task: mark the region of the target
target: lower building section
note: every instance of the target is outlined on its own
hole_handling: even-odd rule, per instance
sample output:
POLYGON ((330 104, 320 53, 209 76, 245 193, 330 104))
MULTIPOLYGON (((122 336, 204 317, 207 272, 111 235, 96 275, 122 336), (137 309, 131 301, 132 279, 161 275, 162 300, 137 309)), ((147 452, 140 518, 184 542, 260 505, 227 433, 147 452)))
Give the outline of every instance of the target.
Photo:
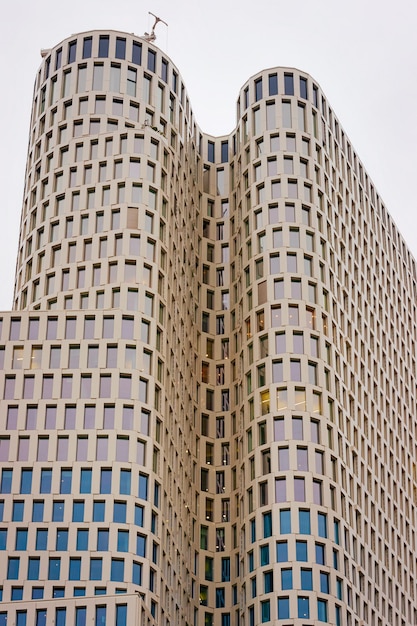
POLYGON ((157 623, 145 606, 139 593, 129 593, 115 596, 107 595, 86 596, 81 593, 82 588, 75 594, 77 597, 63 599, 64 593, 60 596, 57 591, 53 599, 42 599, 42 588, 38 587, 31 602, 5 602, 0 604, 0 626, 9 626, 13 624, 17 626, 50 626, 66 626, 70 624, 74 626, 84 626, 91 624, 98 626, 112 625, 117 626, 156 626, 157 623))

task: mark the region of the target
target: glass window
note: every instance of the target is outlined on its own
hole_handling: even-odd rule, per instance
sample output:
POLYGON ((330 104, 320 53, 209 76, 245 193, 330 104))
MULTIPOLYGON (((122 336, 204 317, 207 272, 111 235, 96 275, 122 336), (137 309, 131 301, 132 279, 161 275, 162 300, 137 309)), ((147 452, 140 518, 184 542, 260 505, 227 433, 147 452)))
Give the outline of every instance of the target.
POLYGON ((24 501, 13 501, 12 514, 12 521, 19 521, 17 522, 23 521, 24 511, 24 501))
POLYGON ((296 560, 305 562, 308 560, 307 557, 307 542, 298 540, 296 542, 296 560))
POLYGON ((294 497, 296 501, 299 501, 304 502, 305 500, 305 478, 295 477, 294 480, 294 497))
POLYGON ((59 551, 66 551, 68 548, 68 530, 66 529, 57 529, 56 540, 56 550, 59 551))
POLYGON ((54 501, 53 503, 52 520, 53 521, 59 522, 63 521, 64 513, 64 501, 54 501))
POLYGON ((33 502, 32 513, 32 521, 38 522, 42 522, 43 521, 44 513, 44 502, 42 501, 35 501, 33 502))
POLYGON ((32 489, 32 476, 33 472, 32 469, 23 468, 21 474, 20 493, 23 494, 30 494, 32 489))
POLYGON ((109 36, 107 35, 100 35, 99 40, 99 49, 98 56, 101 57, 108 57, 109 49, 109 36))
POLYGON ((109 533, 108 529, 98 529, 97 534, 97 550, 100 551, 107 551, 109 546, 109 533))
POLYGON ((305 618, 309 619, 310 615, 309 600, 309 598, 304 596, 298 596, 297 601, 298 613, 298 617, 301 618, 305 618))
POLYGON ((278 604, 277 608, 278 612, 278 620, 287 619, 290 617, 290 609, 289 598, 285 597, 283 598, 279 597, 277 605, 278 604))
POLYGON ((148 490, 148 476, 140 473, 139 478, 138 497, 141 499, 147 500, 148 490))
POLYGON ((293 588, 293 577, 292 568, 286 568, 281 570, 281 589, 284 590, 289 590, 293 588))
POLYGON ((132 48, 132 63, 139 65, 141 65, 141 59, 142 47, 140 43, 138 42, 133 41, 132 48))
POLYGON ((120 530, 119 528, 117 535, 117 550, 120 552, 127 552, 129 547, 129 531, 125 530, 120 530))
POLYGON ((268 75, 269 96, 277 95, 278 93, 278 78, 276 73, 268 75))
MULTIPOLYGON (((90 580, 101 580, 102 578, 102 559, 100 558, 91 558, 90 561, 90 572, 89 574, 90 580)), ((101 622, 96 622, 99 623, 101 622)))
POLYGON ((116 501, 115 503, 114 501, 113 514, 113 521, 115 522, 122 523, 126 523, 126 502, 122 502, 116 501))
POLYGON ((27 544, 27 529, 17 529, 16 532, 15 546, 15 550, 26 550, 27 544))
POLYGON ((37 529, 36 534, 36 540, 35 549, 38 550, 46 550, 47 548, 48 533, 48 529, 37 529))
POLYGON ((312 571, 311 569, 301 568, 301 589, 304 590, 312 590, 313 588, 313 584, 312 571))
POLYGON ((51 580, 59 580, 60 578, 60 573, 61 559, 58 557, 51 557, 50 559, 49 557, 48 570, 48 579, 51 580))
POLYGON ((9 557, 7 561, 7 579, 10 580, 18 580, 19 578, 19 574, 20 558, 18 557, 9 557))
POLYGON ((287 562, 288 560, 288 546, 287 541, 278 541, 276 545, 277 558, 277 562, 287 562))
POLYGON ((39 574, 40 558, 36 557, 29 557, 28 562, 28 577, 27 575, 28 580, 39 580, 39 574))
POLYGON ((321 565, 325 565, 325 546, 322 544, 316 543, 315 545, 316 559, 316 563, 320 564, 321 565))
POLYGON ((92 52, 92 37, 84 37, 83 44, 83 49, 82 58, 85 59, 87 58, 91 58, 92 52))
POLYGON ((318 620, 323 622, 327 622, 328 621, 327 612, 327 602, 326 600, 318 599, 317 602, 317 608, 318 620))
POLYGON ((121 559, 112 558, 111 561, 111 571, 110 580, 114 581, 123 582, 124 580, 124 561, 125 560, 121 559))
POLYGON ((121 605, 116 605, 116 626, 126 626, 127 624, 127 604, 119 604, 121 605))
POLYGON ((280 510, 280 533, 283 534, 291 533, 291 511, 288 509, 283 509, 285 510, 280 510))
POLYGON ((308 510, 304 510, 300 509, 299 512, 299 533, 302 534, 310 534, 311 530, 310 519, 310 511, 308 510))
POLYGON ((61 469, 60 486, 60 493, 63 494, 70 494, 71 492, 72 480, 72 470, 70 469, 61 469))
POLYGON ((329 592, 329 573, 325 572, 320 572, 320 592, 328 594, 329 592))
POLYGON ((124 38, 117 37, 116 40, 116 44, 115 57, 119 59, 125 59, 126 51, 126 39, 124 38))
POLYGON ((93 506, 93 521, 96 522, 103 522, 105 518, 105 502, 103 501, 94 501, 93 506))
POLYGON ((320 537, 327 538, 327 515, 324 513, 318 513, 318 534, 320 537))
POLYGON ((84 520, 84 501, 74 501, 73 504, 72 521, 79 522, 83 522, 84 520))

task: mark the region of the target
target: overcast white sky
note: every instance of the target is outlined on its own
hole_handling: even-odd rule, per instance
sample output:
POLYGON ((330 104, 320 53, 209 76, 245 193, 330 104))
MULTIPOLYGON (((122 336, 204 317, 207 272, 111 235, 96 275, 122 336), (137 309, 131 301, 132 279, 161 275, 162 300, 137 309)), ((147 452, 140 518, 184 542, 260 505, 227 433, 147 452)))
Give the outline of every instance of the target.
POLYGON ((169 26, 158 24, 156 44, 166 52, 178 67, 184 79, 197 121, 203 131, 217 135, 229 133, 235 126, 235 104, 240 86, 253 74, 262 69, 279 65, 296 67, 308 72, 318 81, 415 256, 417 252, 417 197, 412 191, 417 179, 417 133, 416 112, 417 90, 417 0, 213 0, 73 0, 63 3, 52 0, 3 0, 0 27, 0 74, 1 78, 0 117, 2 121, 0 160, 0 310, 11 309, 32 92, 35 74, 41 60, 40 49, 52 47, 71 34, 91 29, 107 28, 142 34, 152 27, 151 11, 166 21, 169 26))

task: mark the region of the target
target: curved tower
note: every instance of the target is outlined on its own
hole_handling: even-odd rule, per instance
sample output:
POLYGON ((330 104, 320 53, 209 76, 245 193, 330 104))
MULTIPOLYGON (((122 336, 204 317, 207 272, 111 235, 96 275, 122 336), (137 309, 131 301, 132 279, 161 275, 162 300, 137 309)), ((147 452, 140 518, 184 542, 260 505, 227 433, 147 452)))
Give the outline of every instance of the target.
POLYGON ((176 67, 160 49, 134 35, 112 31, 94 31, 72 36, 46 52, 35 82, 13 310, 1 315, 0 354, 0 547, 2 558, 0 626, 137 626, 145 624, 200 626, 253 626, 262 623, 302 626, 325 623, 341 626, 404 626, 417 623, 416 556, 416 265, 318 84, 308 75, 292 68, 267 69, 250 78, 238 95, 236 128, 224 138, 206 135, 196 126, 184 84, 176 67))

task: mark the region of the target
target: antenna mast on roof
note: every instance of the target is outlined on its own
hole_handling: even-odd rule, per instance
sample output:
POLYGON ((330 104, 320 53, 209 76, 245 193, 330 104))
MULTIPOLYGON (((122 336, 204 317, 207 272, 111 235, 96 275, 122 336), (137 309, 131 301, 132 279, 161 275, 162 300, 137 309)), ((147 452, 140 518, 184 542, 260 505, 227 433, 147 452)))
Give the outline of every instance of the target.
POLYGON ((145 32, 144 36, 145 40, 149 42, 153 42, 156 40, 155 29, 155 28, 159 22, 161 22, 167 26, 169 25, 165 22, 165 21, 158 17, 156 15, 149 11, 148 13, 154 17, 155 21, 152 27, 150 34, 146 32, 145 32))

